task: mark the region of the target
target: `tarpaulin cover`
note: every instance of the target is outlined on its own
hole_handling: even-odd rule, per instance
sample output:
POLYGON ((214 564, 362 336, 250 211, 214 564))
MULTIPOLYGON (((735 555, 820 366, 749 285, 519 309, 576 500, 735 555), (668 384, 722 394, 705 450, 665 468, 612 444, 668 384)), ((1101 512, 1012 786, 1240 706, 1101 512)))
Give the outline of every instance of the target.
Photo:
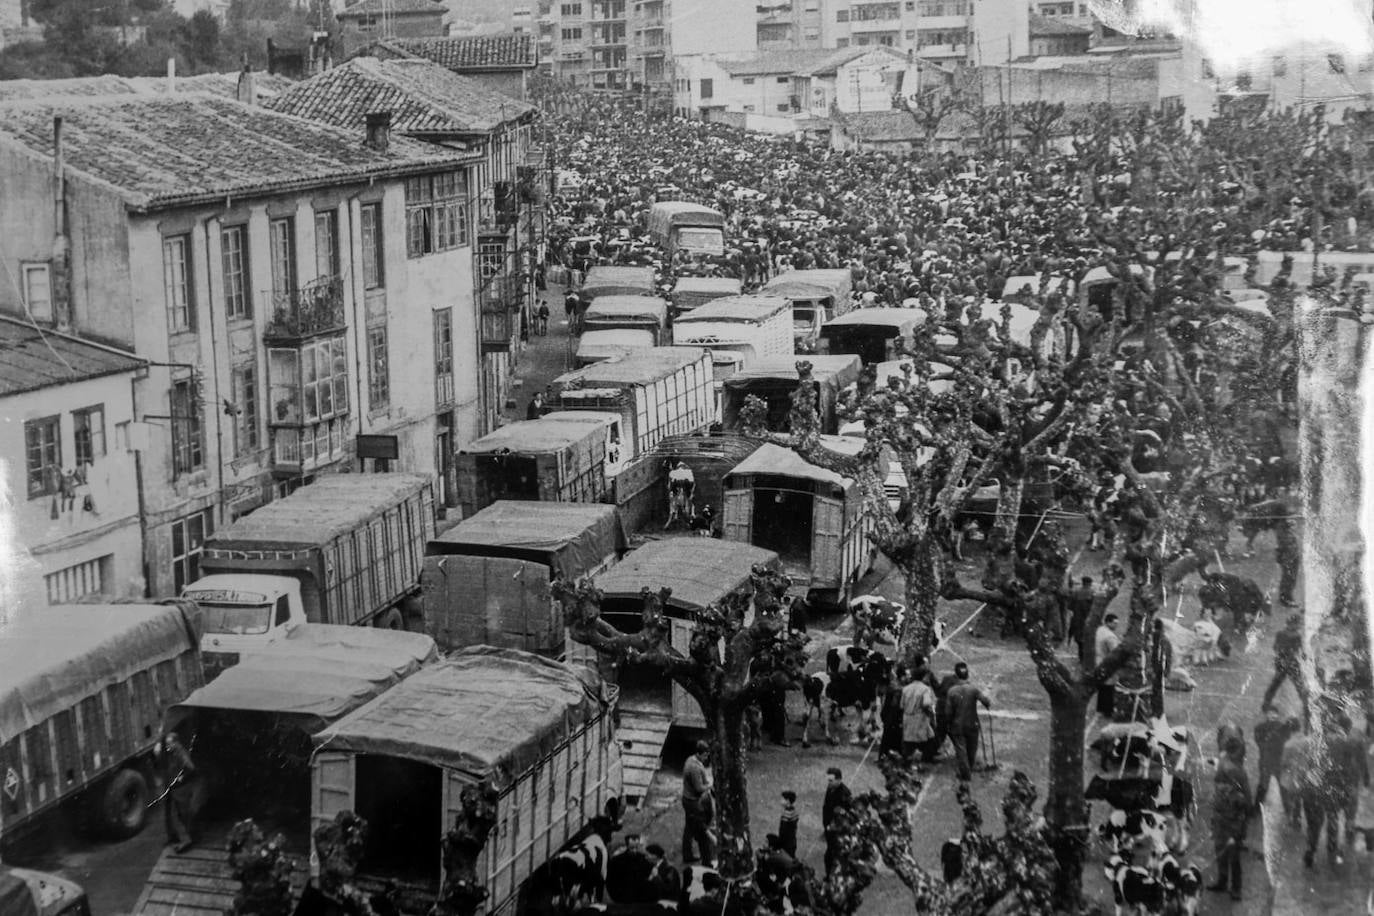
POLYGON ((461 772, 475 781, 490 778, 498 791, 608 707, 607 693, 596 671, 581 665, 568 665, 517 650, 479 646, 462 649, 437 664, 425 668, 319 733, 313 738, 316 749, 402 758, 461 772))
POLYGON ((672 376, 683 368, 704 359, 705 351, 698 347, 667 346, 637 349, 560 376, 554 380, 553 385, 557 390, 604 387, 618 388, 649 384, 672 376))
POLYGON ((311 732, 354 710, 438 657, 436 644, 429 635, 373 628, 306 624, 291 631, 285 639, 258 649, 168 711, 169 726, 174 724, 196 709, 211 709, 274 713, 303 717, 302 728, 311 732))
POLYGON ((813 355, 808 354, 783 357, 770 357, 758 361, 725 380, 726 387, 747 388, 750 380, 769 379, 794 381, 798 379, 796 364, 803 360, 811 365, 813 379, 825 383, 830 383, 837 389, 841 389, 857 381, 861 368, 860 358, 854 355, 813 355))
POLYGON ((459 450, 459 454, 488 454, 507 451, 524 455, 557 453, 599 436, 604 437, 604 432, 598 427, 580 422, 542 419, 515 422, 499 428, 459 450))
MULTIPOLYGON (((767 442, 757 451, 730 471, 727 480, 727 487, 739 486, 730 479, 750 475, 775 475, 815 481, 846 489, 852 484, 851 480, 834 472, 811 464, 803 459, 793 450, 767 442)), ((859 447, 844 444, 842 440, 834 445, 833 450, 842 454, 862 448, 863 443, 857 440, 849 440, 859 447)))
POLYGON ((837 326, 865 326, 865 325, 900 328, 910 324, 918 327, 926 322, 927 315, 924 310, 917 308, 884 308, 877 307, 855 309, 826 322, 822 329, 822 334, 827 329, 837 326))
POLYGON ((627 319, 640 319, 656 321, 661 325, 667 319, 667 302, 659 297, 636 295, 606 295, 597 297, 584 314, 584 321, 591 322, 602 320, 627 319))
POLYGON ((699 611, 749 582, 752 565, 759 564, 776 567, 779 562, 776 552, 746 544, 722 540, 698 538, 672 538, 647 543, 629 554, 616 565, 596 577, 596 586, 609 596, 636 597, 645 586, 655 590, 664 587, 673 589, 669 604, 686 612, 699 611))
POLYGON ((848 269, 817 269, 788 271, 770 280, 761 290, 764 294, 781 296, 792 299, 806 299, 845 296, 852 282, 852 275, 848 269))
POLYGON ((324 475, 283 499, 270 502, 207 539, 207 548, 232 549, 241 543, 259 549, 272 544, 287 546, 316 546, 325 544, 342 534, 358 529, 363 523, 422 490, 430 482, 426 475, 400 473, 324 475))
POLYGON ((548 565, 553 575, 574 579, 598 567, 608 555, 624 553, 628 540, 615 507, 610 505, 522 501, 498 501, 478 512, 431 541, 428 550, 429 555, 460 555, 498 557, 535 561, 548 565))
POLYGON ((581 292, 592 297, 607 295, 651 295, 655 292, 654 273, 652 267, 597 266, 591 268, 585 277, 581 292))
POLYGON ((682 277, 677 280, 673 290, 674 295, 698 293, 717 293, 738 294, 741 289, 741 281, 735 278, 715 277, 682 277))
POLYGON ((39 911, 27 883, 8 869, 0 867, 0 913, 4 916, 39 916, 39 911))
POLYGON ((654 346, 653 333, 648 330, 620 328, 585 331, 581 337, 575 356, 579 361, 604 359, 624 355, 627 351, 654 346))
POLYGON ((199 651, 199 618, 188 602, 187 616, 175 605, 119 604, 85 604, 27 609, 0 629, 0 744, 119 682, 188 652, 199 651))
POLYGON ((791 309, 790 303, 784 298, 772 296, 740 295, 718 298, 704 304, 677 319, 676 325, 688 325, 692 323, 714 321, 763 322, 780 312, 791 309))

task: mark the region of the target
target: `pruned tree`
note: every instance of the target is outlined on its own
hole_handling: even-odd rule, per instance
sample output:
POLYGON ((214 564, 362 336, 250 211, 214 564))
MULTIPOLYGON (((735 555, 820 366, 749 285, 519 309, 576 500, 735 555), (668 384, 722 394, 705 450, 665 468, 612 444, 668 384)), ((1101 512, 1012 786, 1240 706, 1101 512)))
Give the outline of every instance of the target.
POLYGON ((1043 153, 1048 147, 1049 141, 1065 115, 1066 107, 1063 102, 1047 102, 1043 100, 1036 100, 1031 102, 1016 104, 1012 109, 1012 121, 1027 132, 1027 150, 1033 154, 1043 153))
POLYGON ((451 829, 447 831, 441 843, 444 880, 430 916, 475 916, 489 895, 476 868, 489 835, 498 822, 498 794, 490 784, 464 786, 460 794, 461 812, 451 829))
POLYGON ((230 875, 240 883, 233 900, 233 916, 288 916, 293 908, 290 880, 292 871, 292 864, 284 849, 285 839, 280 833, 268 838, 251 818, 235 824, 228 835, 227 846, 230 875))

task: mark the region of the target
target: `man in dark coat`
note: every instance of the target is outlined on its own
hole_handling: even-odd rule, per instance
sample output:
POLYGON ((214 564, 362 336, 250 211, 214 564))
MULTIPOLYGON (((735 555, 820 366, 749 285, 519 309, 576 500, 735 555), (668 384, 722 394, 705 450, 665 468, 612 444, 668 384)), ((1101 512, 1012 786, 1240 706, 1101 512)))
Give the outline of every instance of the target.
POLYGON ((1306 708, 1306 686, 1301 673, 1301 662, 1304 652, 1301 629, 1301 618, 1299 614, 1292 614, 1288 619, 1285 627, 1274 636, 1274 675, 1263 696, 1262 705, 1266 706, 1271 705, 1278 691, 1285 680, 1290 680, 1306 708))
MULTIPOLYGON (((1253 738, 1258 750, 1258 772, 1254 804, 1254 809, 1258 811, 1268 791, 1271 779, 1280 776, 1283 749, 1288 739, 1299 729, 1296 720, 1283 721, 1276 706, 1270 705, 1265 707, 1265 719, 1256 725, 1253 732, 1253 738)), ((1287 795, 1282 798, 1285 814, 1290 813, 1287 795)))
POLYGON ((832 767, 827 770, 827 785, 823 801, 822 814, 823 832, 826 845, 824 862, 827 876, 833 871, 838 859, 841 832, 837 823, 837 816, 842 810, 847 811, 853 804, 852 792, 843 781, 843 774, 839 768, 832 767))
POLYGON ((1232 737, 1226 740, 1216 771, 1211 824, 1218 875, 1217 880, 1207 889, 1218 892, 1229 892, 1233 900, 1242 900, 1241 851, 1251 804, 1250 790, 1242 759, 1244 744, 1240 739, 1232 737))
POLYGON ((164 737, 158 754, 159 772, 164 788, 164 817, 168 844, 175 844, 175 851, 179 853, 189 850, 194 843, 193 812, 194 785, 197 770, 187 749, 182 745, 176 732, 168 731, 164 737))

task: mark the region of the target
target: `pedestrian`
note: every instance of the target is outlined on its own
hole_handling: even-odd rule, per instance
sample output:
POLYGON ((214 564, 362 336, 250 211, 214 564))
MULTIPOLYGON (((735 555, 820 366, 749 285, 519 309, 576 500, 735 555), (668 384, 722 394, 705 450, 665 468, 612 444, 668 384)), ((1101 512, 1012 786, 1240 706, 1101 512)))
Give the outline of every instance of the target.
POLYGON ((792 856, 796 856, 799 819, 799 813, 796 806, 797 796, 793 790, 784 790, 781 794, 783 806, 779 819, 778 836, 780 843, 780 848, 792 856))
POLYGON ((1302 808, 1306 823, 1306 847, 1304 855, 1304 866, 1313 868, 1318 843, 1325 825, 1327 853, 1332 866, 1338 866, 1344 863, 1338 845, 1339 820, 1347 805, 1347 791, 1358 791, 1358 786, 1347 786, 1345 768, 1337 763, 1333 750, 1343 735, 1336 718, 1327 718, 1322 738, 1326 753, 1320 753, 1319 747, 1309 743, 1308 757, 1310 772, 1302 790, 1302 808))
POLYGON ((936 699, 924 657, 918 654, 914 659, 911 673, 901 692, 902 721, 901 725, 902 753, 908 764, 913 762, 918 752, 923 762, 932 762, 935 749, 933 745, 935 734, 934 724, 936 699))
MULTIPOLYGON (((1254 727, 1253 738, 1258 750, 1258 771, 1254 804, 1254 810, 1258 812, 1268 792, 1271 779, 1280 776, 1284 746, 1298 728, 1296 720, 1283 720, 1277 707, 1269 705, 1264 708, 1265 718, 1254 727)), ((1286 793, 1281 793, 1281 802, 1285 814, 1289 813, 1289 800, 1286 793)))
POLYGON ((175 852, 181 853, 190 849, 195 842, 193 806, 197 769, 187 749, 182 745, 176 732, 168 731, 163 737, 156 755, 164 794, 164 821, 168 845, 174 845, 175 852))
POLYGON ((1067 601, 1069 613, 1068 638, 1073 640, 1078 646, 1081 653, 1084 640, 1084 628, 1093 603, 1093 581, 1092 577, 1085 576, 1080 578, 1080 586, 1070 592, 1067 601))
POLYGON ((548 320, 550 316, 550 310, 546 300, 540 299, 537 314, 537 333, 541 336, 545 336, 547 333, 548 320))
MULTIPOLYGON (((1115 632, 1117 615, 1109 613, 1104 616, 1102 624, 1098 628, 1094 637, 1096 665, 1101 665, 1120 644, 1120 639, 1115 632)), ((1109 720, 1115 719, 1116 677, 1114 673, 1099 686, 1097 696, 1097 711, 1098 715, 1109 720)))
POLYGON ((907 669, 903 666, 898 666, 889 679, 883 690, 880 718, 882 733, 878 756, 903 753, 903 729, 902 690, 908 677, 907 669))
POLYGON ((571 326, 573 322, 573 318, 577 310, 579 302, 579 298, 576 292, 569 288, 564 299, 566 322, 571 326))
POLYGON ((1337 729, 1334 736, 1328 740, 1328 754, 1330 758, 1331 772, 1330 782, 1336 795, 1336 807, 1344 818, 1344 843, 1347 848, 1353 844, 1356 818, 1358 813, 1360 789, 1371 785, 1366 744, 1360 737, 1353 733, 1353 722, 1345 712, 1336 714, 1337 729))
POLYGON ((651 900, 676 900, 681 890, 681 876, 677 869, 667 862, 665 849, 660 844, 650 844, 644 849, 652 863, 648 879, 648 886, 653 895, 651 900))
POLYGON ((853 800, 851 791, 843 781, 843 774, 839 768, 833 767, 827 769, 827 784, 823 800, 822 815, 823 832, 826 846, 824 860, 825 874, 829 875, 833 870, 838 860, 840 840, 843 833, 837 819, 841 811, 847 812, 851 807, 853 800))
POLYGON ((527 407, 526 416, 527 421, 537 419, 543 414, 544 398, 542 392, 536 392, 527 407))
POLYGON ((1149 659, 1150 693, 1151 716, 1155 718, 1164 717, 1164 686, 1172 670, 1173 660, 1173 649, 1170 641, 1165 634, 1163 620, 1156 618, 1153 622, 1149 659))
POLYGON ((779 836, 772 834, 767 834, 765 849, 759 851, 758 855, 757 882, 766 899, 776 899, 785 893, 796 864, 794 856, 786 851, 779 836))
POLYGON ((619 889, 616 900, 623 903, 648 903, 657 899, 649 885, 649 880, 653 862, 643 844, 641 834, 632 833, 625 836, 623 846, 611 854, 606 861, 607 881, 609 886, 619 889))
POLYGON ((1251 795, 1241 756, 1245 743, 1231 736, 1226 742, 1219 760, 1214 782, 1212 820, 1211 824, 1218 877, 1208 889, 1216 892, 1229 893, 1232 900, 1242 900, 1242 883, 1241 852, 1251 805, 1251 795))
POLYGON ((969 670, 966 663, 960 662, 955 665, 956 684, 950 688, 946 700, 949 722, 949 736, 954 749, 955 761, 959 779, 965 781, 970 779, 978 748, 981 729, 977 706, 981 703, 984 708, 990 709, 990 699, 981 689, 969 683, 969 670))
POLYGON ((1297 580, 1297 575, 1301 558, 1301 548, 1290 523, 1285 520, 1280 523, 1276 532, 1276 546, 1275 557, 1280 570, 1279 590, 1279 600, 1282 606, 1290 608, 1297 606, 1293 595, 1297 580))
POLYGON ((1317 786, 1320 775, 1318 771, 1318 758, 1313 737, 1296 728, 1283 747, 1280 765, 1280 791, 1286 802, 1290 826, 1296 827, 1300 825, 1304 812, 1305 801, 1311 789, 1317 786))
POLYGON ((710 747, 705 740, 697 740, 694 752, 684 764, 682 792, 682 803, 685 817, 682 838, 682 859, 685 864, 697 863, 699 851, 701 864, 714 868, 714 855, 711 825, 713 810, 712 789, 713 785, 710 769, 710 747))
POLYGON ((1307 706, 1306 687, 1301 675, 1301 662, 1304 652, 1301 629, 1301 615, 1296 613, 1289 616, 1285 627, 1276 634, 1274 640, 1274 675, 1263 696, 1262 706, 1271 705, 1278 691, 1285 680, 1290 680, 1298 694, 1306 715, 1307 706))

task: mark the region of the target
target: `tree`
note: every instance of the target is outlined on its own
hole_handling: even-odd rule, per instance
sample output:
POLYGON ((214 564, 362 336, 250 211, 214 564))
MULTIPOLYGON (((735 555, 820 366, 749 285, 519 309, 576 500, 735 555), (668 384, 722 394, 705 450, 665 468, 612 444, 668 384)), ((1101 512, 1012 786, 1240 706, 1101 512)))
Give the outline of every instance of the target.
POLYGON ((498 793, 488 783, 480 786, 465 786, 460 794, 462 812, 455 820, 454 826, 445 834, 441 845, 444 881, 431 916, 475 916, 488 894, 477 871, 477 864, 488 837, 498 822, 498 793))
POLYGON ((284 851, 285 840, 280 833, 268 839, 252 819, 237 822, 229 833, 227 844, 230 874, 241 884, 233 899, 233 916, 288 916, 293 909, 290 881, 292 866, 284 851))
POLYGON ((1040 99, 1032 102, 1018 104, 1012 107, 1012 121, 1027 132, 1027 148, 1030 153, 1037 154, 1045 151, 1056 127, 1063 118, 1066 110, 1065 103, 1051 103, 1040 99))

